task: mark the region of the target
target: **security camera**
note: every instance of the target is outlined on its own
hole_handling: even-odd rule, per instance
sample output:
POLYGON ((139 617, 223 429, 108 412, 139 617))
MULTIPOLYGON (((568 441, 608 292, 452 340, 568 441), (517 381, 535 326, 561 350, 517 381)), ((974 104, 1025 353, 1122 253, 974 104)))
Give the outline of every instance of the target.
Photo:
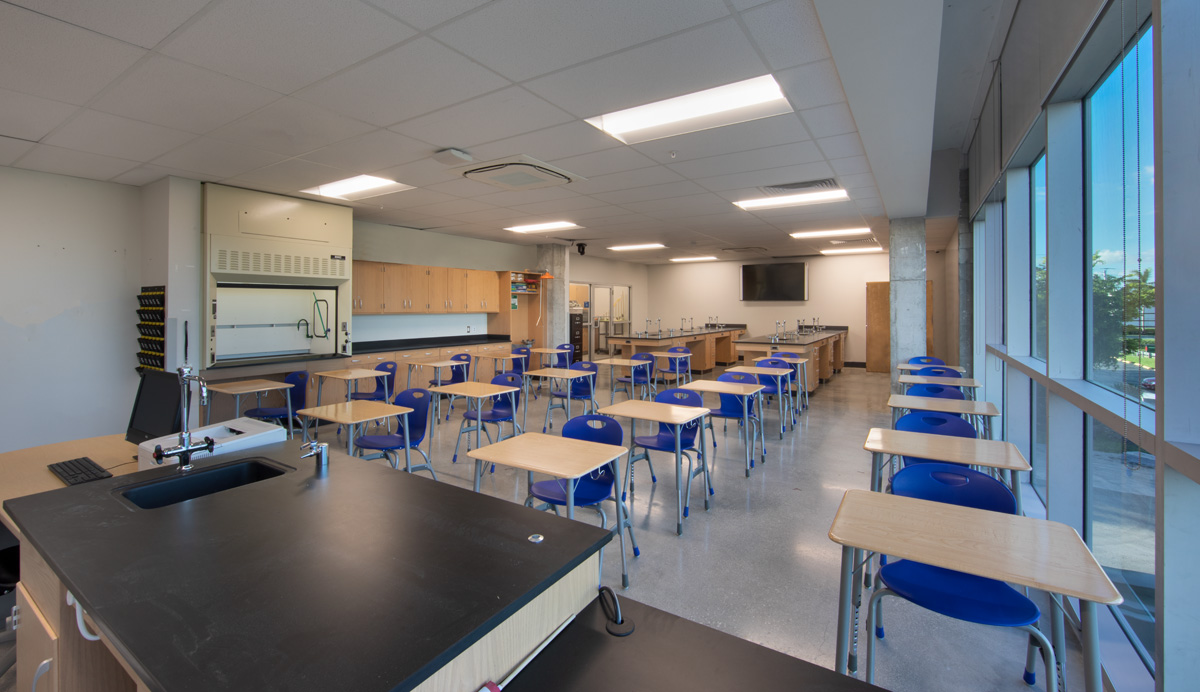
POLYGON ((586 243, 576 243, 578 254, 582 256, 585 255, 586 247, 586 243))

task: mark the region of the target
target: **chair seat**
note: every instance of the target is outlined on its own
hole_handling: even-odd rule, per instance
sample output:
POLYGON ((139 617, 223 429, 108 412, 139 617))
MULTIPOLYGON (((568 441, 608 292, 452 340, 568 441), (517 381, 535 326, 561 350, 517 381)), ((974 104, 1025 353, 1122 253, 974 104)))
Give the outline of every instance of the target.
MULTIPOLYGON (((574 505, 578 507, 594 505, 604 501, 612 494, 612 482, 598 482, 586 476, 580 480, 575 489, 574 505)), ((550 504, 566 506, 566 480, 562 479, 535 482, 531 487, 530 495, 550 504)))
POLYGON ((383 392, 368 392, 366 393, 352 393, 350 396, 351 400, 385 401, 386 398, 383 392))
MULTIPOLYGON (((652 450, 670 452, 675 452, 675 440, 673 434, 660 433, 660 434, 648 436, 636 436, 634 439, 634 444, 641 447, 652 450)), ((691 444, 685 440, 681 440, 682 450, 689 450, 694 449, 694 440, 691 444)))
POLYGON ((241 416, 252 418, 287 418, 289 410, 285 407, 263 407, 261 408, 255 408, 245 411, 241 416))
POLYGON ((355 439, 354 444, 356 447, 368 449, 384 450, 399 449, 405 447, 405 439, 402 433, 398 434, 361 436, 355 439))
POLYGON ((961 620, 986 625, 1016 627, 1034 624, 1040 617, 1040 611, 1036 604, 1004 582, 907 560, 902 560, 882 566, 878 576, 887 587, 905 599, 929 610, 961 620))
MULTIPOLYGON (((711 409, 709 415, 713 417, 742 419, 743 415, 743 408, 731 408, 727 409, 723 407, 716 409, 711 409)), ((756 418, 755 412, 751 411, 748 416, 751 419, 756 418)))
POLYGON ((499 409, 493 408, 482 411, 481 417, 478 411, 471 410, 464 412, 464 417, 469 420, 475 420, 480 417, 485 422, 492 422, 511 421, 513 418, 513 413, 511 409, 503 408, 499 409))
MULTIPOLYGON (((576 400, 589 400, 593 398, 591 394, 573 394, 569 398, 576 400)), ((557 391, 551 391, 551 396, 559 398, 567 398, 567 394, 563 391, 559 390, 557 391)))

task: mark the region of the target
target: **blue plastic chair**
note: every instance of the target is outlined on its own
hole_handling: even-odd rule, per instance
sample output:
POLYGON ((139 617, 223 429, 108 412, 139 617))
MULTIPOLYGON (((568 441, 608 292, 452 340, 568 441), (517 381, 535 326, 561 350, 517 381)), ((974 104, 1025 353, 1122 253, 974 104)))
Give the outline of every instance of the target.
POLYGON ((397 393, 393 404, 413 409, 407 416, 408 432, 409 438, 405 439, 405 430, 401 417, 397 415, 397 430, 396 434, 359 436, 353 444, 358 449, 379 451, 394 469, 398 468, 400 457, 394 452, 405 449, 415 450, 424 457, 425 463, 414 466, 407 460, 405 470, 410 473, 421 470, 429 470, 433 478, 437 480, 429 455, 418 446, 424 441, 427 433, 429 417, 429 408, 434 396, 429 390, 420 388, 410 388, 397 393))
MULTIPOLYGON (((977 429, 958 415, 937 412, 919 411, 913 411, 899 418, 896 423, 895 429, 901 431, 925 433, 970 438, 978 437, 977 429)), ((904 464, 919 464, 930 463, 934 460, 922 458, 904 456, 904 464)))
MULTIPOLYGON (((746 444, 750 447, 747 457, 748 462, 746 472, 748 478, 750 469, 754 466, 754 456, 753 447, 756 435, 762 440, 762 462, 766 462, 765 447, 765 439, 762 423, 755 410, 752 398, 744 398, 736 395, 719 393, 720 408, 710 410, 710 418, 721 418, 725 420, 723 433, 727 433, 727 424, 730 419, 736 420, 739 426, 739 436, 744 433, 746 437, 746 444), (749 420, 751 430, 744 430, 742 425, 744 418, 749 420)), ((744 373, 724 373, 718 376, 717 381, 744 384, 758 384, 754 376, 744 373)), ((714 433, 714 448, 716 446, 714 433)))
POLYGON ((673 378, 673 384, 677 385, 692 381, 690 363, 691 352, 688 348, 680 346, 668 348, 667 353, 681 354, 676 357, 668 357, 666 366, 657 368, 655 375, 655 388, 660 378, 666 381, 666 376, 670 374, 673 378))
POLYGON ((521 376, 527 371, 528 362, 531 355, 529 347, 523 346, 511 349, 513 354, 524 355, 526 358, 513 358, 511 362, 511 369, 508 371, 521 376))
MULTIPOLYGON (((800 413, 809 407, 809 398, 807 374, 807 366, 803 364, 793 366, 798 378, 797 385, 797 399, 798 409, 800 413)), ((802 358, 798 353, 790 352, 778 352, 773 355, 779 358, 802 358)))
POLYGON ((289 418, 287 406, 279 407, 261 407, 248 410, 241 415, 245 417, 280 422, 286 419, 289 439, 293 438, 293 427, 292 423, 295 416, 295 412, 306 407, 306 398, 309 375, 307 371, 296 371, 285 376, 284 382, 294 385, 289 389, 283 390, 291 403, 292 418, 289 418))
POLYGON ((568 369, 573 361, 574 349, 574 345, 570 343, 564 343, 556 346, 555 348, 568 350, 568 353, 563 353, 557 354, 554 363, 554 367, 568 369))
MULTIPOLYGON (((641 361, 645 363, 630 367, 630 376, 617 377, 614 381, 624 383, 619 390, 625 392, 632 400, 633 396, 631 389, 638 389, 639 393, 637 399, 644 400, 657 392, 656 380, 652 377, 655 357, 649 353, 638 353, 631 356, 628 360, 641 361)), ((615 394, 618 389, 614 386, 610 396, 610 404, 615 398, 615 394)))
MULTIPOLYGON (((470 354, 462 353, 451 356, 450 360, 461 362, 463 365, 458 365, 450 366, 450 379, 434 379, 429 382, 430 386, 435 386, 462 383, 469 380, 471 363, 472 358, 470 354)), ((452 395, 449 398, 450 407, 445 418, 448 422, 450 418, 450 412, 453 411, 456 396, 452 395)))
MULTIPOLYGON (((574 484, 574 506, 579 507, 591 507, 601 516, 601 528, 608 528, 607 518, 601 504, 609 498, 616 502, 615 484, 618 476, 618 461, 613 461, 588 475, 573 479, 558 479, 533 482, 524 505, 540 510, 553 509, 557 515, 557 507, 567 505, 567 483, 574 484)), ((583 415, 570 419, 562 428, 562 437, 619 446, 623 446, 623 431, 617 420, 604 415, 583 415)), ((628 585, 628 578, 621 510, 618 505, 617 510, 618 536, 621 542, 624 587, 628 585)), ((627 527, 635 558, 640 554, 631 526, 627 527)))
POLYGON ((910 386, 906 394, 913 396, 917 396, 949 399, 964 400, 965 396, 959 387, 948 387, 940 385, 919 384, 910 386))
POLYGON ((594 384, 598 377, 598 366, 590 361, 581 361, 571 365, 568 369, 576 371, 584 371, 594 373, 589 377, 582 377, 569 380, 568 390, 551 390, 552 399, 547 408, 544 423, 543 433, 552 428, 553 423, 552 410, 560 408, 566 413, 565 399, 584 401, 585 412, 590 404, 593 414, 598 407, 594 395, 594 384), (556 399, 564 401, 561 403, 555 403, 556 399))
POLYGON ((794 373, 792 366, 784 361, 774 358, 769 358, 755 363, 760 367, 789 369, 789 374, 780 378, 778 385, 775 375, 758 375, 759 384, 765 385, 761 393, 765 397, 777 396, 780 400, 780 440, 786 430, 786 416, 791 414, 794 428, 795 424, 795 414, 792 408, 791 389, 791 384, 794 373))
POLYGON ((386 361, 378 364, 374 369, 386 373, 376 378, 376 386, 374 391, 362 393, 351 393, 350 399, 359 400, 387 401, 390 395, 394 390, 394 383, 398 365, 393 361, 386 361))
MULTIPOLYGON (((696 446, 696 435, 702 418, 698 418, 680 426, 680 449, 683 457, 688 458, 687 493, 682 516, 687 517, 689 513, 691 480, 696 474, 703 473, 705 485, 708 495, 714 494, 706 458, 696 446), (695 461, 690 453, 694 453, 700 460, 700 469, 695 469, 695 461)), ((674 426, 660 422, 658 433, 654 435, 636 436, 631 451, 641 447, 644 451, 643 455, 631 454, 628 486, 630 491, 634 490, 633 471, 634 463, 642 459, 646 460, 651 472, 652 484, 657 482, 649 454, 650 450, 668 452, 674 454, 676 450, 674 426)), ((703 396, 698 392, 681 389, 669 389, 658 393, 655 397, 656 402, 680 406, 703 407, 703 396)))
MULTIPOLYGON (((1023 680, 1032 686, 1036 680, 1033 665, 1036 645, 1043 650, 1048 691, 1057 691, 1056 659, 1052 646, 1044 634, 1033 625, 1040 619, 1040 610, 1030 599, 1004 582, 908 560, 898 560, 881 567, 876 576, 876 588, 868 604, 868 632, 875 632, 868 639, 866 656, 867 682, 873 684, 875 639, 884 637, 880 601, 887 596, 897 596, 931 611, 960 620, 987 625, 1019 628, 1030 635, 1023 680)), ((1011 514, 1016 512, 1015 499, 1007 487, 993 478, 973 470, 949 464, 928 463, 905 468, 893 478, 892 491, 899 495, 1011 514)))
MULTIPOLYGON (((482 426, 482 430, 491 444, 492 438, 486 424, 495 424, 497 428, 497 442, 504 439, 501 422, 510 422, 513 427, 512 437, 522 432, 519 424, 516 423, 515 414, 519 407, 521 391, 523 382, 522 377, 513 373, 503 373, 492 377, 491 384, 517 387, 516 392, 488 397, 489 407, 483 408, 479 411, 469 410, 464 413, 451 463, 456 463, 459 447, 463 434, 472 432, 476 424, 482 426)), ((470 438, 468 433, 468 451, 470 447, 470 438)))
POLYGON ((935 357, 927 356, 919 356, 910 358, 907 362, 911 364, 938 365, 945 365, 944 360, 935 357))
POLYGON ((955 378, 962 378, 962 374, 957 369, 936 365, 920 368, 914 374, 920 376, 942 377, 955 378))

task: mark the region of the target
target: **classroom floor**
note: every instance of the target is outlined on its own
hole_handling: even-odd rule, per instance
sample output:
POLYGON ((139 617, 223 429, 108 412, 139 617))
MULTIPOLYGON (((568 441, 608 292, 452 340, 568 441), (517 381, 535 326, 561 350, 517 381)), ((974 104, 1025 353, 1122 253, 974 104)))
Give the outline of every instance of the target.
MULTIPOLYGON (((794 430, 779 439, 777 412, 767 412, 767 462, 744 476, 744 447, 732 423, 726 435, 717 420, 711 510, 704 512, 701 486, 694 484, 691 516, 684 521, 684 535, 676 536, 673 461, 669 454, 653 453, 658 483, 654 484, 645 463, 637 463, 631 515, 642 556, 629 559, 631 586, 622 591, 619 545, 615 539, 604 553, 603 582, 622 595, 825 667, 832 667, 837 619, 839 547, 827 538, 828 528, 845 489, 868 487, 870 456, 861 449, 868 427, 889 425, 887 376, 849 367, 813 393, 811 407, 794 430)), ((884 610, 888 637, 877 646, 876 684, 888 689, 918 692, 978 690, 1019 692, 1031 689, 1022 682, 1026 636, 1016 631, 971 625, 938 616, 895 599, 887 599, 884 610)), ((461 402, 447 425, 444 418, 431 437, 432 458, 440 480, 470 489, 472 464, 465 456, 465 439, 457 465, 450 462, 461 417, 461 402)), ((519 503, 525 498, 525 473, 499 467, 483 479, 483 491, 519 503)), ((1081 657, 1076 640, 1068 634, 1068 682, 1081 686, 1081 657)), ((530 402, 529 429, 540 432, 547 402, 546 396, 530 402)), ((609 400, 607 367, 602 369, 598 399, 603 407, 609 400)), ((0 677, 0 692, 14 689, 14 673, 0 677)), ((582 508, 576 518, 599 522, 594 512, 582 508)), ((1045 689, 1043 670, 1039 663, 1037 689, 1045 689)), ((555 410, 556 429, 562 426, 563 413, 555 410)), ((1046 599, 1037 594, 1035 599, 1046 613, 1046 599)), ((648 424, 642 422, 637 432, 649 434, 648 424)), ((614 521, 612 503, 607 503, 610 522, 614 521)), ((719 371, 702 376, 714 380, 719 371)))

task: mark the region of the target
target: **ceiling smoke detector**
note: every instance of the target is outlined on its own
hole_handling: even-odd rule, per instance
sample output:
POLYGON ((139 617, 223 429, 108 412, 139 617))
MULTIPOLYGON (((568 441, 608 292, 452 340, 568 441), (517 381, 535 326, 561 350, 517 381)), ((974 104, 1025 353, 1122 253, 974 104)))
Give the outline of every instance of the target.
POLYGON ((758 187, 757 189, 767 196, 783 196, 813 192, 841 189, 840 185, 832 178, 818 180, 780 184, 776 185, 758 187))
POLYGON ((529 190, 566 184, 587 179, 525 155, 519 155, 512 157, 474 164, 459 169, 460 174, 469 179, 509 190, 529 190))

